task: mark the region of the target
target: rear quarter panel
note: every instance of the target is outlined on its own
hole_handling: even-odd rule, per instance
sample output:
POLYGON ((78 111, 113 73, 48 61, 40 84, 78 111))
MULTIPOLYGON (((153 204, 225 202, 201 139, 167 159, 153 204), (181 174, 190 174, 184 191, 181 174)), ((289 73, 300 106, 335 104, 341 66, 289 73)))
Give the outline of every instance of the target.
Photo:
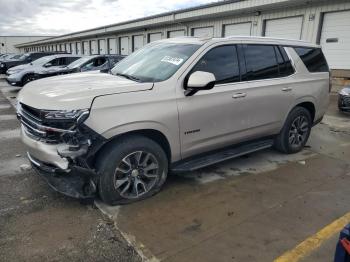
POLYGON ((296 71, 292 88, 293 88, 294 103, 289 111, 297 105, 304 102, 312 102, 315 107, 315 116, 314 121, 316 121, 324 115, 327 110, 329 102, 329 72, 314 73, 310 73, 302 61, 296 53, 293 48, 286 48, 289 54, 293 61, 296 71))

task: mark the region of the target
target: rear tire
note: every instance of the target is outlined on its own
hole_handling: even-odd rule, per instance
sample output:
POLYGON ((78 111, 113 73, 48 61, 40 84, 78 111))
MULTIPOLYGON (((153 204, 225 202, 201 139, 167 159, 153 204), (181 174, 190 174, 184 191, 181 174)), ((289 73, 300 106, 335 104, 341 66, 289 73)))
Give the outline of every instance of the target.
POLYGON ((311 115, 309 111, 303 107, 295 107, 289 114, 283 127, 279 135, 275 140, 274 147, 279 151, 288 154, 296 153, 301 151, 307 142, 311 131, 312 125, 312 120, 311 115))
POLYGON ((99 182, 98 189, 100 197, 103 201, 111 205, 124 204, 141 200, 156 194, 161 188, 167 178, 168 168, 168 160, 164 151, 160 145, 154 141, 146 137, 139 135, 122 137, 114 143, 109 144, 100 155, 97 160, 97 169, 99 176, 99 182))

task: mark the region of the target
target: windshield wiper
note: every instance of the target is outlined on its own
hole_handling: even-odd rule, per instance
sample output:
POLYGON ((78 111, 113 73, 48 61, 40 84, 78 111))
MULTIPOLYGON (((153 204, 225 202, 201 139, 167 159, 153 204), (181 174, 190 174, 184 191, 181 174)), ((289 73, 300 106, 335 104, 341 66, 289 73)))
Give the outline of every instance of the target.
POLYGON ((138 78, 134 76, 126 74, 117 73, 116 75, 119 76, 121 76, 130 80, 136 81, 137 82, 141 82, 141 79, 138 78))

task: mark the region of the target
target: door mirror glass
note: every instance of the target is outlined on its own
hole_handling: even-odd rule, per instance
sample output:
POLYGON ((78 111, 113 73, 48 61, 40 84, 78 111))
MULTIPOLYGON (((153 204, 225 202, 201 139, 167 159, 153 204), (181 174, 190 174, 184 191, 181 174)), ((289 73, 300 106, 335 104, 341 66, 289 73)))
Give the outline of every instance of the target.
POLYGON ((209 90, 213 88, 216 80, 214 74, 207 72, 200 71, 196 71, 190 75, 187 82, 185 95, 188 96, 192 95, 198 91, 201 90, 209 90))

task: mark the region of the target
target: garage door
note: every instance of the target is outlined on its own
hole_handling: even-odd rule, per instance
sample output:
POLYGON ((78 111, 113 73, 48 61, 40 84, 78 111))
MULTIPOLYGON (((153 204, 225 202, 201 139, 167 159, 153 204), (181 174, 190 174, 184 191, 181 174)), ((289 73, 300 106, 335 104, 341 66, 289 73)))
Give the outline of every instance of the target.
POLYGON ((251 34, 251 26, 252 26, 251 22, 247 23, 242 23, 236 24, 224 25, 224 35, 225 37, 230 36, 250 36, 251 34))
MULTIPOLYGON (((60 51, 67 51, 65 49, 65 45, 64 44, 60 44, 60 51)), ((44 47, 41 49, 44 50, 44 47)))
POLYGON ((80 55, 82 54, 82 49, 81 42, 76 42, 76 53, 80 55))
POLYGON ((169 31, 168 34, 168 38, 172 38, 177 37, 185 36, 185 31, 183 30, 175 30, 173 31, 169 31))
POLYGON ((198 37, 213 37, 214 32, 213 31, 213 27, 205 27, 203 28, 193 28, 192 31, 192 35, 198 37))
POLYGON ((302 27, 303 21, 303 17, 301 16, 297 16, 299 17, 294 17, 278 19, 268 20, 266 21, 265 36, 280 38, 297 39, 301 39, 302 27))
POLYGON ((324 17, 321 35, 321 40, 320 42, 331 69, 350 69, 350 11, 343 11, 345 12, 326 13, 324 17))
POLYGON ((121 37, 120 40, 120 54, 123 55, 128 55, 129 53, 129 38, 127 37, 121 37))
POLYGON ((139 49, 143 47, 144 43, 144 36, 142 35, 135 35, 137 36, 133 36, 133 51, 137 51, 139 49))
POLYGON ((90 53, 89 46, 89 42, 85 41, 83 43, 83 54, 85 55, 89 55, 90 53))
POLYGON ((96 40, 92 40, 91 43, 91 54, 98 54, 98 44, 96 40))
POLYGON ((158 41, 156 40, 161 40, 162 36, 162 34, 160 33, 152 33, 150 34, 149 35, 149 42, 158 41))
POLYGON ((99 50, 99 54, 107 54, 106 42, 105 39, 100 39, 99 41, 98 39, 99 50))
POLYGON ((71 50, 70 43, 66 43, 65 46, 65 48, 66 52, 71 53, 71 50))
POLYGON ((109 39, 108 40, 108 53, 111 54, 117 54, 117 42, 115 38, 111 38, 109 39))
POLYGON ((77 54, 76 49, 76 44, 75 43, 71 43, 71 48, 72 54, 77 54))

